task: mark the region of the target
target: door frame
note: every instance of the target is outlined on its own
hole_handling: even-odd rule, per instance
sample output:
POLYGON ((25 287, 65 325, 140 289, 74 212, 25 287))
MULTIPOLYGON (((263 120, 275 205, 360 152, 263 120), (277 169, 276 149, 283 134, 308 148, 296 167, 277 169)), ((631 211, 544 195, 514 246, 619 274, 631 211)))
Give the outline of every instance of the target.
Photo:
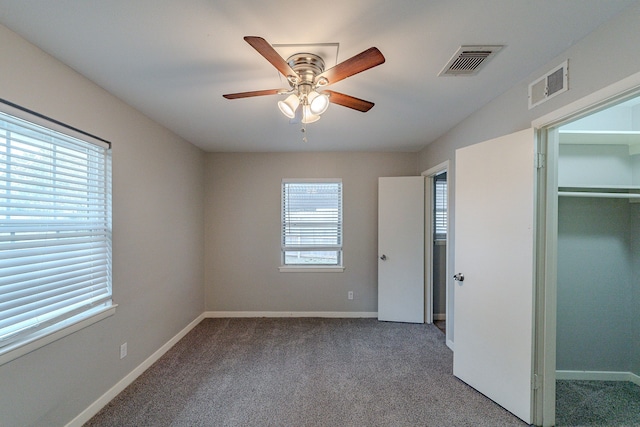
POLYGON ((557 272, 557 245, 558 203, 557 199, 558 147, 557 128, 563 124, 611 106, 625 99, 640 95, 640 73, 636 73, 541 117, 532 122, 532 126, 535 130, 537 150, 543 157, 539 161, 543 162, 544 172, 538 174, 537 195, 535 290, 534 386, 533 419, 535 425, 548 426, 555 425, 556 340, 557 272))
POLYGON ((424 276, 425 284, 425 322, 429 324, 433 323, 433 224, 434 198, 433 189, 435 176, 445 172, 447 173, 447 230, 445 260, 445 303, 447 320, 446 335, 446 343, 449 348, 453 349, 452 332, 451 334, 453 323, 449 321, 453 316, 453 305, 450 296, 449 252, 450 248, 449 240, 450 234, 450 205, 451 186, 449 185, 450 177, 450 160, 447 160, 421 173, 425 178, 425 247, 424 251, 425 257, 425 272, 424 276))

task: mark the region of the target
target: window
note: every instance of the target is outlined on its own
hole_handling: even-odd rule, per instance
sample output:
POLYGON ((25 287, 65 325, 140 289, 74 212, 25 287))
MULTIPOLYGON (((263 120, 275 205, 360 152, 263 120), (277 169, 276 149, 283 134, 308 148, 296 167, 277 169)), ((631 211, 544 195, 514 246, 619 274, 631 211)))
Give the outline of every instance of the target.
POLYGON ((434 240, 438 241, 442 241, 446 240, 447 232, 447 173, 445 172, 434 177, 433 181, 434 183, 434 240))
POLYGON ((282 233, 281 237, 282 259, 282 266, 309 267, 342 267, 342 184, 341 180, 282 180, 282 233))
MULTIPOLYGON (((111 206, 110 151, 107 144, 95 144, 59 132, 51 128, 64 128, 53 123, 47 128, 0 111, 0 356, 42 338, 57 333, 64 329, 111 309, 111 206)), ((47 123, 41 117, 33 116, 38 123, 47 123)))

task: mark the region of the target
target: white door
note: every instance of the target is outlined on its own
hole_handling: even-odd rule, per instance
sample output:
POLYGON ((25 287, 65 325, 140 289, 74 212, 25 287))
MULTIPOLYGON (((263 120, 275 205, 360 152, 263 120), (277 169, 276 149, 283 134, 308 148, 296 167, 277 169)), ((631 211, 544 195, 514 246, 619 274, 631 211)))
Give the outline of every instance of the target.
POLYGON ((378 319, 384 321, 424 323, 424 176, 402 177, 379 178, 378 223, 378 319))
POLYGON ((534 183, 535 179, 533 129, 530 129, 457 150, 455 169, 455 272, 465 276, 455 281, 454 364, 454 375, 528 423, 532 415, 533 308, 534 183))

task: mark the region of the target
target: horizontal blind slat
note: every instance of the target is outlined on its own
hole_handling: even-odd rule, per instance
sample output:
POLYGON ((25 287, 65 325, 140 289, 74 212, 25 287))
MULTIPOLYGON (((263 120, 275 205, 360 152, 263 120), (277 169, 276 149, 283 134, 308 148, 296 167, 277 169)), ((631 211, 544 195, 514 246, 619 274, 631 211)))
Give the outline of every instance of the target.
POLYGON ((18 233, 25 233, 26 235, 38 232, 47 232, 82 231, 89 232, 93 230, 103 229, 108 222, 102 218, 98 220, 84 220, 79 218, 75 220, 45 220, 41 219, 37 220, 30 219, 0 218, 0 235, 7 234, 5 235, 13 234, 19 239, 23 235, 18 233), (17 230, 24 230, 20 232, 17 230))
POLYGON ((17 176, 21 176, 23 175, 13 172, 0 171, 0 177, 7 174, 11 175, 10 185, 9 189, 15 191, 28 193, 32 188, 41 189, 50 188, 49 194, 54 193, 59 190, 63 190, 69 192, 92 193, 90 194, 102 195, 106 194, 104 186, 99 183, 85 183, 81 185, 76 182, 70 183, 63 182, 59 180, 54 181, 50 180, 43 181, 45 180, 36 181, 18 178, 17 176))
POLYGON ((30 295, 36 294, 58 288, 62 288, 69 285, 91 281, 100 282, 109 275, 107 265, 97 265, 92 267, 75 270, 54 276, 23 282, 3 286, 0 296, 0 303, 6 303, 16 298, 21 298, 30 295))
POLYGON ((7 296, 11 300, 0 299, 0 321, 26 313, 31 312, 56 302, 67 300, 88 292, 93 292, 106 287, 106 275, 96 277, 91 277, 68 282, 55 287, 41 288, 12 294, 7 296))
POLYGON ((4 185, 0 183, 0 197, 15 200, 39 200, 48 201, 51 197, 55 197, 56 201, 60 203, 76 203, 79 201, 91 201, 94 203, 104 203, 106 199, 106 195, 102 186, 93 191, 78 189, 73 191, 61 191, 59 186, 52 191, 44 186, 17 187, 13 181, 10 185, 4 185))
POLYGON ((0 151, 0 165, 4 164, 10 168, 14 167, 19 168, 28 168, 28 169, 49 171, 55 174, 60 172, 72 176, 84 176, 88 174, 101 174, 104 165, 100 162, 94 162, 87 159, 78 159, 82 161, 76 161, 68 159, 61 159, 57 153, 47 154, 43 152, 21 149, 17 150, 13 148, 9 151, 0 151), (79 174, 73 173, 78 171, 79 174))
POLYGON ((45 244, 50 244, 49 241, 55 241, 62 245, 76 238, 102 238, 107 235, 105 223, 101 223, 89 228, 85 227, 81 228, 79 227, 59 229, 43 233, 43 227, 20 227, 12 228, 10 233, 8 228, 0 228, 0 251, 7 250, 35 247, 45 244))
POLYGON ((28 206, 48 206, 55 202, 54 206, 73 205, 86 205, 102 207, 106 205, 106 198, 104 195, 94 194, 87 192, 81 195, 69 195, 57 193, 45 192, 25 192, 12 189, 5 193, 0 185, 0 203, 16 205, 22 204, 28 206))
POLYGON ((97 182, 98 178, 104 175, 103 164, 98 163, 94 164, 87 163, 84 168, 74 168, 60 164, 59 162, 53 163, 45 161, 46 159, 39 156, 31 158, 16 154, 4 153, 0 153, 0 171, 7 173, 19 173, 26 176, 40 177, 44 179, 55 179, 61 176, 66 180, 81 181, 88 181, 92 180, 97 182))
MULTIPOLYGON (((38 150, 38 152, 52 152, 54 151, 67 157, 82 159, 86 158, 89 163, 94 159, 102 159, 106 147, 99 147, 92 144, 88 145, 83 142, 78 142, 72 138, 55 138, 50 135, 44 136, 37 132, 22 132, 19 126, 14 124, 11 129, 3 128, 7 131, 3 136, 9 142, 4 144, 10 148, 19 150, 28 148, 38 150)), ((3 121, 0 119, 0 129, 3 121)))
POLYGON ((23 265, 16 267, 9 267, 3 268, 3 275, 0 279, 0 286, 11 281, 16 281, 27 280, 30 278, 42 277, 49 274, 59 268, 82 265, 88 262, 94 263, 105 262, 109 259, 107 254, 104 250, 103 252, 94 254, 67 258, 39 263, 34 270, 34 265, 23 265))
POLYGON ((36 268, 40 265, 67 259, 93 255, 100 255, 104 254, 104 245, 92 243, 75 246, 68 246, 57 248, 59 250, 53 251, 37 251, 37 254, 27 250, 26 253, 16 254, 12 257, 4 259, 0 259, 0 269, 9 269, 8 272, 13 267, 17 267, 29 264, 36 268))
MULTIPOLYGON (((0 173, 13 176, 20 180, 19 182, 27 184, 52 183, 50 182, 66 184, 73 188, 79 186, 83 188, 96 188, 100 186, 100 182, 102 175, 93 174, 73 175, 56 172, 47 169, 31 167, 27 169, 23 167, 10 167, 15 165, 4 163, 4 167, 0 168, 0 173)), ((0 166, 2 166, 3 162, 0 162, 0 166)))
POLYGON ((65 268, 56 269, 54 273, 44 276, 32 276, 25 279, 23 276, 20 281, 8 282, 0 286, 3 293, 10 293, 25 289, 36 288, 44 285, 51 284, 62 283, 68 280, 78 277, 90 275, 94 274, 99 275, 106 271, 108 274, 108 263, 102 263, 98 264, 92 263, 85 263, 82 265, 69 266, 65 268))
POLYGON ((32 254, 53 252, 63 250, 68 247, 86 244, 93 244, 98 242, 104 244, 106 240, 106 233, 91 233, 69 238, 62 238, 58 237, 54 238, 14 242, 4 242, 0 241, 0 258, 6 258, 23 256, 19 251, 30 250, 32 254))

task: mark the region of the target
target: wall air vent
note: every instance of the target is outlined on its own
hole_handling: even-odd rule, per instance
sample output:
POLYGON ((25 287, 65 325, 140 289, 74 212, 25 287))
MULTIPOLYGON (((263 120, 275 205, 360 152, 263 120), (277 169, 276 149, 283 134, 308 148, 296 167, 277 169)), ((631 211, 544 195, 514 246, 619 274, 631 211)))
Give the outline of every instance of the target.
POLYGON ((529 110, 555 96, 568 90, 568 60, 567 60, 530 84, 528 93, 529 105, 529 110))
POLYGON ((496 53, 504 47, 501 45, 466 45, 460 47, 437 76, 471 76, 477 74, 496 53))

